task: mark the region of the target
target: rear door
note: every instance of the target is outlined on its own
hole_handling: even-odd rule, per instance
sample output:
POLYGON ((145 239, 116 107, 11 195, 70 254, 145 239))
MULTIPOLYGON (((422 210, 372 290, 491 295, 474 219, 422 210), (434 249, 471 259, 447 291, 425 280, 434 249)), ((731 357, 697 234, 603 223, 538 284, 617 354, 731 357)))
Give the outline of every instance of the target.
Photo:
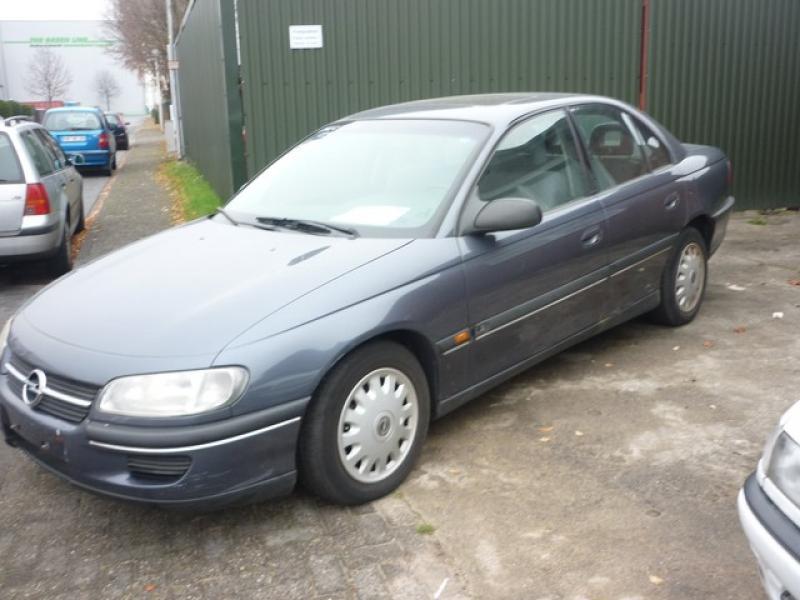
POLYGON ((61 209, 61 200, 65 195, 66 182, 63 174, 56 170, 56 166, 50 155, 32 127, 19 131, 24 146, 34 165, 39 175, 39 180, 46 188, 51 207, 51 211, 55 212, 61 209))
POLYGON ((474 334, 471 352, 473 384, 485 380, 548 350, 593 325, 602 318, 602 300, 606 275, 605 220, 602 205, 592 196, 586 167, 580 156, 572 128, 565 110, 556 110, 534 116, 512 128, 498 145, 482 176, 467 208, 468 214, 477 212, 481 204, 503 197, 525 197, 535 200, 543 210, 543 221, 530 229, 460 237, 468 296, 469 315, 474 334))
POLYGON ((686 202, 671 170, 669 154, 664 144, 648 128, 647 139, 634 123, 644 126, 636 117, 614 106, 602 104, 591 104, 573 107, 572 116, 586 148, 590 166, 608 219, 608 248, 610 283, 608 312, 610 316, 645 302, 652 301, 660 286, 660 277, 673 243, 683 224, 686 202))
MULTIPOLYGON (((79 215, 83 208, 81 205, 82 200, 81 196, 82 180, 74 167, 67 164, 67 160, 65 155, 53 137, 43 128, 35 128, 34 131, 44 147, 54 164, 64 190, 70 204, 70 210, 72 215, 79 215)), ((73 222, 78 222, 73 219, 73 222)))
POLYGON ((20 229, 24 210, 26 189, 24 173, 19 157, 10 136, 4 132, 0 132, 0 235, 8 234, 16 232, 20 229))

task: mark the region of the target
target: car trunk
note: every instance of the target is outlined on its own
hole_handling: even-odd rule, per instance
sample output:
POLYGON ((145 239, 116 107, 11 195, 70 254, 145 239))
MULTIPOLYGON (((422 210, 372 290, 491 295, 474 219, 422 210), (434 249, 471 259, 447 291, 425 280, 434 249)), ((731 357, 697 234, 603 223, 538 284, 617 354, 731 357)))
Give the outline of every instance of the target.
POLYGON ((10 233, 17 232, 20 228, 24 210, 26 187, 24 183, 0 183, 0 235, 10 233))
POLYGON ((24 210, 26 188, 22 170, 15 150, 8 135, 0 133, 0 235, 15 232, 20 229, 24 210))
POLYGON ((96 130, 78 130, 50 131, 57 139, 62 149, 66 152, 79 152, 99 149, 99 137, 103 130, 99 129, 96 130))

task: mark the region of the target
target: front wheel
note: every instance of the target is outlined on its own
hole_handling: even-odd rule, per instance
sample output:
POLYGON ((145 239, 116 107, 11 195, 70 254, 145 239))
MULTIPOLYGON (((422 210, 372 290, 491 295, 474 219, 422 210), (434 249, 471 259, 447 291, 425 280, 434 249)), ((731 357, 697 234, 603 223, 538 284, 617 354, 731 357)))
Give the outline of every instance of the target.
POLYGON ((691 322, 699 311, 703 300, 707 281, 707 250, 704 238, 696 229, 690 227, 681 232, 674 250, 662 274, 661 289, 661 304, 652 313, 654 320, 660 323, 671 326, 680 326, 691 322))
POLYGON ((383 341, 365 345, 343 359, 326 377, 312 399, 301 432, 299 450, 300 479, 308 489, 324 499, 339 504, 359 504, 379 498, 393 491, 406 478, 419 454, 428 430, 430 411, 430 398, 426 377, 418 361, 406 348, 393 342, 383 341))

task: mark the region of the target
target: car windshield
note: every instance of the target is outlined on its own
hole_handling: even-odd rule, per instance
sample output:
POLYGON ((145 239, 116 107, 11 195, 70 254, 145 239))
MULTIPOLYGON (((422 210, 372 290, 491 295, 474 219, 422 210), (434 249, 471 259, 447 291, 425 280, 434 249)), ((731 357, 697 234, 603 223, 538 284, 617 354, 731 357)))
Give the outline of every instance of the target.
POLYGON ((364 120, 325 127, 297 146, 264 170, 232 199, 225 209, 239 220, 281 225, 281 220, 311 221, 351 229, 361 235, 401 237, 425 237, 447 209, 449 200, 466 168, 489 132, 488 126, 473 122, 437 120, 364 120))
POLYGON ((96 113, 88 111, 61 111, 57 112, 52 112, 46 115, 44 125, 49 131, 69 131, 92 130, 97 130, 102 128, 100 120, 96 113))

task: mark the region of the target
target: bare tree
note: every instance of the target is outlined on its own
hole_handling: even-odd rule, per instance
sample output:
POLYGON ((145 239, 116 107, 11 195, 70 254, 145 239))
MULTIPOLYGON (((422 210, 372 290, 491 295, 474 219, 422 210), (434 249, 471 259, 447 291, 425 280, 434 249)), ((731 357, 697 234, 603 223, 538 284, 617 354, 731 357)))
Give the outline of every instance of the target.
POLYGON ((26 87, 30 93, 40 98, 45 98, 49 104, 54 98, 64 95, 72 82, 71 74, 60 56, 48 48, 39 48, 28 64, 28 75, 26 87))
POLYGON ((107 70, 100 70, 95 77, 95 87, 97 94, 104 100, 106 107, 106 111, 110 110, 110 99, 120 94, 120 87, 112 74, 107 70))
MULTIPOLYGON (((147 73, 160 77, 159 85, 164 92, 168 91, 166 76, 168 74, 166 48, 168 41, 166 10, 164 0, 111 0, 106 29, 116 43, 109 48, 110 53, 118 58, 125 66, 142 74, 147 73)), ((190 0, 172 0, 175 34, 190 0)))

